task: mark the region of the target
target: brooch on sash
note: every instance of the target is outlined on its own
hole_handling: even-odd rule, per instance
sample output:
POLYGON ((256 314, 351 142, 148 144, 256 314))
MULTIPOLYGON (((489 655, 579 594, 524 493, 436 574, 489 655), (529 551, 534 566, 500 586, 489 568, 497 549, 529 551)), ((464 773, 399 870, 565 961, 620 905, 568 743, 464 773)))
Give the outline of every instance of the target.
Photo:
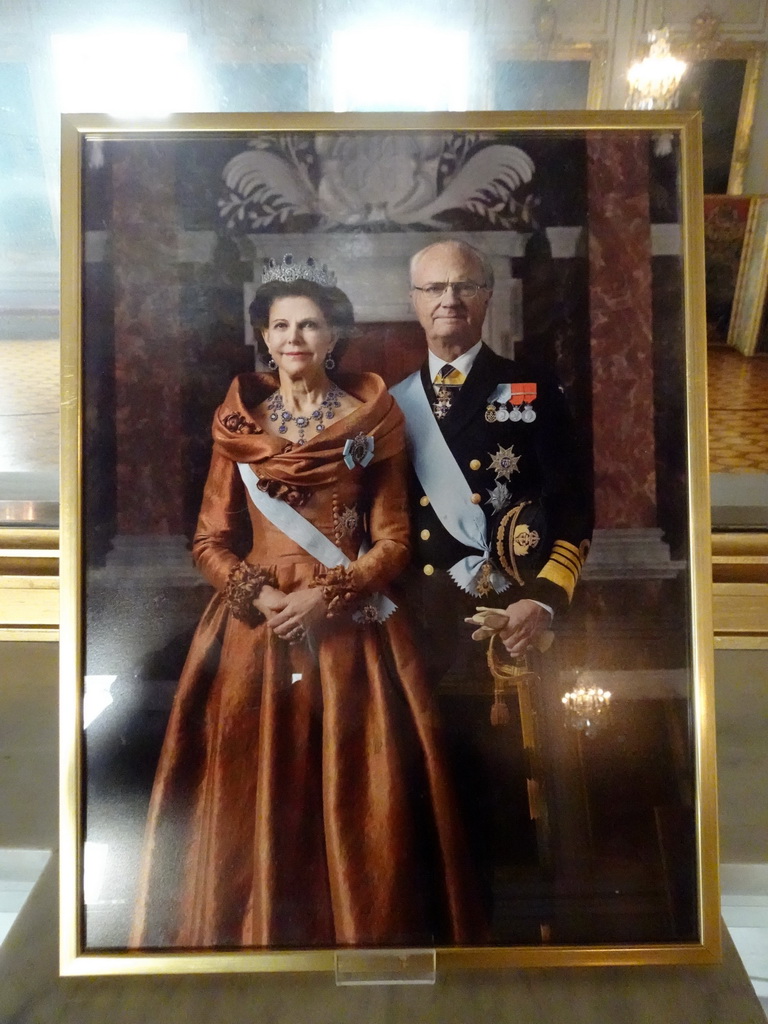
POLYGON ((499 384, 487 399, 487 405, 485 413, 485 419, 488 423, 505 421, 532 423, 536 418, 536 413, 532 406, 537 397, 537 383, 519 383, 499 384))
POLYGON ((490 562, 486 560, 482 565, 474 581, 475 590, 479 596, 485 596, 493 592, 493 585, 492 580, 493 568, 490 562))
POLYGON ((361 432, 353 438, 348 438, 345 442, 343 450, 343 461, 351 471, 357 464, 364 468, 371 462, 374 452, 374 440, 373 436, 367 436, 361 432))
POLYGON ((368 603, 363 605, 351 615, 353 620, 360 624, 370 624, 382 621, 381 617, 378 610, 373 603, 368 603))

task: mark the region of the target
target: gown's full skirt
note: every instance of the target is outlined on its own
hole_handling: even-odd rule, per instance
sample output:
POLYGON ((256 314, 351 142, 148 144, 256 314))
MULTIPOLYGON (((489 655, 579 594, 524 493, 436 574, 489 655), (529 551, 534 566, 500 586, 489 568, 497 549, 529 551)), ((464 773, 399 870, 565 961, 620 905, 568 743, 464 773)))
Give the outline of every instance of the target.
MULTIPOLYGON (((347 616, 327 620, 320 635, 295 646, 282 641, 263 624, 254 628, 232 617, 220 595, 215 595, 198 626, 177 693, 153 789, 132 946, 201 947, 420 946, 476 940, 481 931, 467 870, 463 838, 442 760, 430 702, 407 625, 399 610, 382 623, 360 623, 347 616)), ((290 591, 312 573, 312 560, 298 555, 293 563, 282 568, 278 583, 290 591)))

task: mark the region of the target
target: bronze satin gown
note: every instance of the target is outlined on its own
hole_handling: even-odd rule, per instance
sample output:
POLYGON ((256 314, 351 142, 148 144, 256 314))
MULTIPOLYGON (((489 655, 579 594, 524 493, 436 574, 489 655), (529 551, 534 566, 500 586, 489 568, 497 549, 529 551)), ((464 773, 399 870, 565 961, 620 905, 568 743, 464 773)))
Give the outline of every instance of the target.
POLYGON ((295 504, 301 494, 300 512, 352 559, 352 578, 361 595, 383 591, 409 562, 409 528, 402 416, 379 378, 369 373, 340 382, 364 404, 298 448, 260 430, 248 412, 276 387, 275 377, 248 374, 236 379, 213 421, 214 452, 193 547, 196 562, 216 591, 198 626, 178 687, 152 793, 131 947, 251 947, 416 946, 483 941, 485 931, 420 662, 402 610, 381 622, 358 622, 347 612, 328 619, 308 643, 288 645, 263 624, 251 627, 230 615, 222 593, 241 544, 251 540, 246 560, 273 569, 283 592, 306 586, 324 567, 252 506, 235 463, 249 463, 272 495, 295 504), (344 442, 359 435, 374 437, 374 460, 365 468, 343 462, 344 442), (365 532, 372 547, 357 557, 365 532))

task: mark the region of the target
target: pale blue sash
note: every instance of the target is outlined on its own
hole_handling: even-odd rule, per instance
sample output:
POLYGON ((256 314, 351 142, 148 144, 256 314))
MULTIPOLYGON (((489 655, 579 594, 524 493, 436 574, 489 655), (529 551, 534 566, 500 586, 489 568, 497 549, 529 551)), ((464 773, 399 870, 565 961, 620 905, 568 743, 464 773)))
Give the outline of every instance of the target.
MULTIPOLYGON (((257 487, 258 477, 248 464, 237 463, 242 480, 255 507, 277 528, 319 562, 327 568, 348 567, 352 561, 327 537, 295 509, 286 502, 273 497, 257 487)), ((396 605, 383 594, 377 593, 366 599, 366 603, 372 605, 378 613, 378 621, 383 621, 396 609, 396 605)))
MULTIPOLYGON (((447 531, 464 546, 475 549, 483 554, 471 554, 459 560, 448 571, 459 587, 474 596, 479 596, 475 585, 476 579, 484 564, 489 560, 490 544, 487 538, 486 518, 480 506, 472 502, 472 492, 451 451, 437 423, 420 378, 420 373, 416 372, 392 388, 391 392, 404 414, 410 455, 415 473, 437 516, 447 531)), ((495 570, 491 574, 490 581, 496 593, 501 593, 511 585, 502 574, 495 570)))

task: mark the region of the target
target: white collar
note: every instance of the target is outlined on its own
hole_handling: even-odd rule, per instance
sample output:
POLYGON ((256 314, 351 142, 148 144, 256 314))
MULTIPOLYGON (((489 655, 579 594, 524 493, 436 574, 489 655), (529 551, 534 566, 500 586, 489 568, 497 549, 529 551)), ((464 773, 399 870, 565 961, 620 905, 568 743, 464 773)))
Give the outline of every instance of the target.
MULTIPOLYGON (((482 339, 471 348, 449 363, 453 367, 458 370, 466 377, 469 373, 482 345, 482 339)), ((436 376, 446 364, 446 360, 442 359, 436 355, 430 350, 428 350, 428 363, 430 380, 434 380, 436 376)))

